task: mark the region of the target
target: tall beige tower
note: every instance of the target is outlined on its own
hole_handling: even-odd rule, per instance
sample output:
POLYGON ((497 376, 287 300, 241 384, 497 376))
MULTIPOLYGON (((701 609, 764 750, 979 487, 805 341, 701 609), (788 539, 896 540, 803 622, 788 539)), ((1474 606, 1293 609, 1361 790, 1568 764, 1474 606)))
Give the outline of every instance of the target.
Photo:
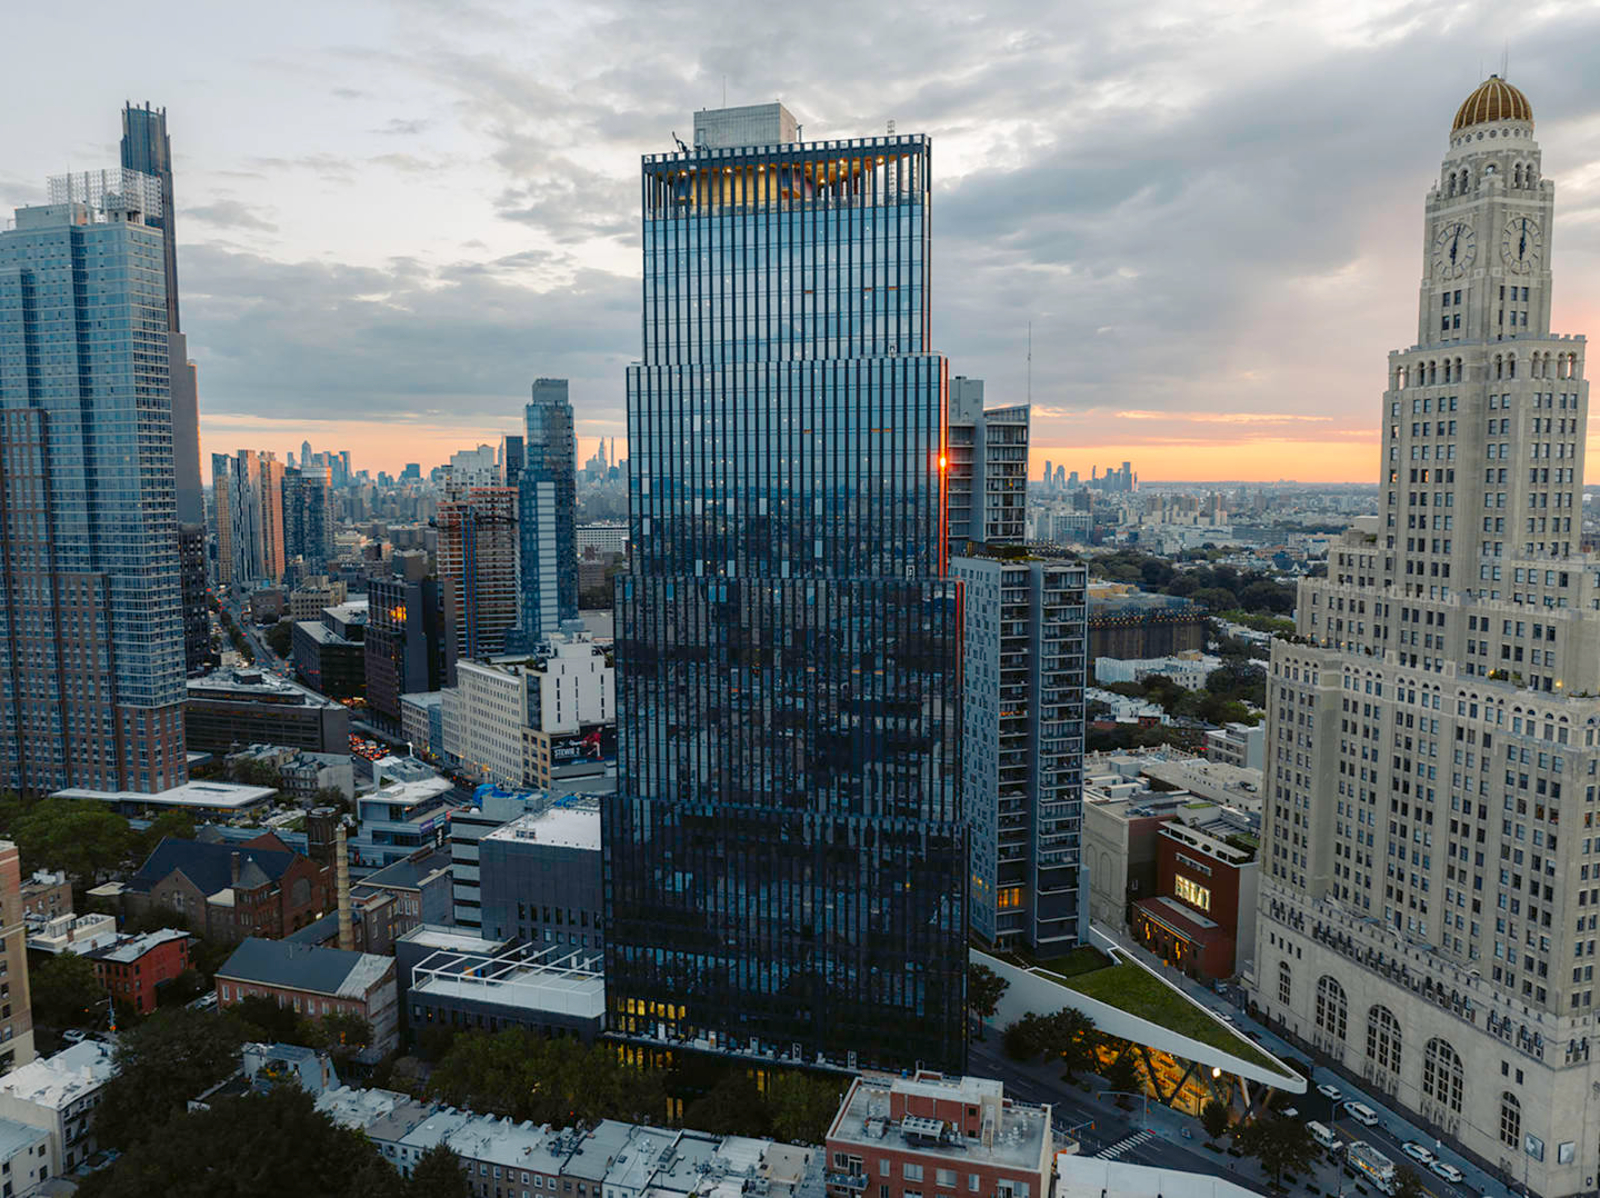
POLYGON ((1275 642, 1269 679, 1263 891, 1250 987, 1270 1019, 1519 1184, 1549 1196, 1594 1192, 1600 1176, 1600 1067, 1593 1062, 1600 866, 1596 770, 1600 763, 1600 563, 1580 550, 1587 392, 1583 338, 1550 333, 1554 185, 1544 177, 1530 104, 1518 89, 1492 76, 1456 112, 1439 176, 1425 199, 1417 343, 1390 355, 1382 404, 1379 515, 1352 528, 1330 555, 1328 577, 1301 583, 1294 641, 1275 642))

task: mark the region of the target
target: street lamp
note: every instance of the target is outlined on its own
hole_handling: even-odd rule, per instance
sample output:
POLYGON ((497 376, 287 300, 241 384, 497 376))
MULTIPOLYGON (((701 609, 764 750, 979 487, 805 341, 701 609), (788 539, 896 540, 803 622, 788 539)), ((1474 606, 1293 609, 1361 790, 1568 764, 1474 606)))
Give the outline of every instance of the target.
POLYGON ((1154 1130, 1149 1126, 1148 1107, 1148 1091, 1141 1092, 1103 1091, 1102 1094, 1107 1097, 1126 1096, 1141 1098, 1144 1104, 1144 1113, 1143 1118, 1144 1130, 1148 1132, 1154 1130))

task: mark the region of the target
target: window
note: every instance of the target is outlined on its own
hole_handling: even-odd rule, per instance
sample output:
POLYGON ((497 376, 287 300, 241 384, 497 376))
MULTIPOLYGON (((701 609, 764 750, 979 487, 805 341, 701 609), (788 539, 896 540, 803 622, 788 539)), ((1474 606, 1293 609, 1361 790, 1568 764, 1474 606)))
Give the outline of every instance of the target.
POLYGON ((1345 1039, 1347 1032, 1347 999, 1342 987, 1331 975, 1323 975, 1318 981, 1315 1016, 1316 1026, 1340 1041, 1345 1039))
POLYGON ((1501 1097, 1500 1120, 1500 1138, 1503 1143, 1512 1147, 1520 1146, 1521 1126, 1520 1104, 1515 1096, 1509 1092, 1503 1092, 1501 1097))
POLYGON ((1367 1056, 1375 1067, 1398 1075, 1401 1065, 1402 1036, 1401 1027, 1391 1011, 1381 1005, 1376 1005, 1369 1010, 1367 1033, 1367 1056))
POLYGON ((907 1162, 903 1164, 903 1180, 921 1182, 924 1177, 923 1165, 907 1162))
POLYGON ((1458 1055, 1449 1043, 1441 1038, 1433 1038, 1426 1045, 1422 1086, 1424 1094, 1434 1099, 1458 1115, 1462 1110, 1463 1066, 1458 1055))
POLYGON ((1211 893, 1209 889, 1201 886, 1189 878, 1179 875, 1174 878, 1175 896, 1202 911, 1209 911, 1211 903, 1211 893))
POLYGON ((1287 962, 1280 961, 1278 971, 1278 996, 1280 1003, 1286 1006, 1291 1005, 1292 986, 1291 971, 1287 962))

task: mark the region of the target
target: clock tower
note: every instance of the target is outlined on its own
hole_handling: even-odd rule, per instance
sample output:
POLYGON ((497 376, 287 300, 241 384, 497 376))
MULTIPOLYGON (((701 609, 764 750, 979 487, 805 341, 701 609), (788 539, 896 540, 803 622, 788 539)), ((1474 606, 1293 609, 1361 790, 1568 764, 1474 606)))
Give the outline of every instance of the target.
POLYGON ((1531 108, 1521 90, 1492 75, 1457 110, 1438 182, 1430 192, 1425 207, 1423 280, 1419 300, 1419 347, 1547 337, 1550 309, 1550 244, 1554 185, 1543 177, 1531 108))

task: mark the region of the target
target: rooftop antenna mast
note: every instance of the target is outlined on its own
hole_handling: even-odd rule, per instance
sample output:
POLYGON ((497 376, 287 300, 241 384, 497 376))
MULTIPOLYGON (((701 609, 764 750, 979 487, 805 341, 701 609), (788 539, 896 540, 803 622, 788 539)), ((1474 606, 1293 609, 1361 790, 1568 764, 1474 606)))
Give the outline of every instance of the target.
POLYGON ((1032 361, 1031 338, 1031 321, 1029 321, 1027 327, 1027 401, 1031 406, 1032 396, 1032 361))

